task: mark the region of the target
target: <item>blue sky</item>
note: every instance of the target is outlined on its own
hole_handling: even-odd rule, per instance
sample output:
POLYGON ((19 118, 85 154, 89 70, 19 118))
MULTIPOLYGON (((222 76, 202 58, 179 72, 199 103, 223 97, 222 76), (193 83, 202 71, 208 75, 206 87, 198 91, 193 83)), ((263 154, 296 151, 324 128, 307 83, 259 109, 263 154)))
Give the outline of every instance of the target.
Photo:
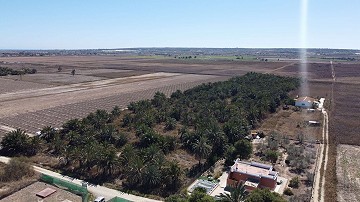
MULTIPOLYGON (((0 0, 0 49, 68 49, 101 48, 150 47, 228 47, 251 48, 267 48, 271 47, 288 48, 300 47, 300 10, 301 0, 139 0, 60 0, 56 1, 48 0, 0 0)), ((360 0, 309 0, 308 33, 308 47, 317 48, 347 48, 360 49, 360 0)))

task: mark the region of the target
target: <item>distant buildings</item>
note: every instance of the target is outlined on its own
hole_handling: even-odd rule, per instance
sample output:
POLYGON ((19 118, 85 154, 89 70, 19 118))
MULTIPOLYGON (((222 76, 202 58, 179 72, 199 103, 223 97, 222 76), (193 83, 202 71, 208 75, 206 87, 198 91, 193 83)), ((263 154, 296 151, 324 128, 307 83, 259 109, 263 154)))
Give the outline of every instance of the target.
POLYGON ((247 191, 251 191, 257 188, 267 188, 271 190, 274 190, 277 184, 278 172, 273 171, 273 167, 270 165, 263 164, 255 162, 244 162, 237 159, 234 164, 231 168, 227 181, 227 186, 236 187, 239 182, 243 182, 247 191))
POLYGON ((314 103, 315 103, 315 99, 307 96, 305 97, 301 97, 297 98, 295 102, 295 106, 303 108, 312 108, 314 103))

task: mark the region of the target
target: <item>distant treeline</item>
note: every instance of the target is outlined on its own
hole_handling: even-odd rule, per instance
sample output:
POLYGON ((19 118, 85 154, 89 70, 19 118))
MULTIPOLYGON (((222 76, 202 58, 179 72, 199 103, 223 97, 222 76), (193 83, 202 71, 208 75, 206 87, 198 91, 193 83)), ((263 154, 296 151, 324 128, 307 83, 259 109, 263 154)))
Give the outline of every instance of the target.
POLYGON ((330 59, 337 60, 352 61, 356 61, 356 58, 346 57, 338 57, 334 58, 336 57, 332 58, 328 58, 324 57, 326 58, 320 58, 323 59, 330 59))
POLYGON ((28 68, 24 68, 20 70, 16 70, 6 67, 0 67, 0 76, 15 75, 32 74, 33 74, 37 73, 37 70, 33 68, 33 69, 28 68))

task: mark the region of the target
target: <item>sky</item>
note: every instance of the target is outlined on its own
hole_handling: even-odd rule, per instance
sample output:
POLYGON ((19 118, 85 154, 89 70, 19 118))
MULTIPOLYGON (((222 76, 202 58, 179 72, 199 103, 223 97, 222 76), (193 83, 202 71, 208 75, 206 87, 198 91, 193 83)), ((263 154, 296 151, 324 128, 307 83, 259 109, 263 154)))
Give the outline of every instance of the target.
MULTIPOLYGON (((301 47, 301 0, 96 0, 0 0, 0 49, 86 49, 109 48, 160 47, 202 47, 225 48, 296 48, 301 47)), ((308 0, 308 13, 306 47, 311 48, 327 48, 360 49, 360 0, 308 0)))

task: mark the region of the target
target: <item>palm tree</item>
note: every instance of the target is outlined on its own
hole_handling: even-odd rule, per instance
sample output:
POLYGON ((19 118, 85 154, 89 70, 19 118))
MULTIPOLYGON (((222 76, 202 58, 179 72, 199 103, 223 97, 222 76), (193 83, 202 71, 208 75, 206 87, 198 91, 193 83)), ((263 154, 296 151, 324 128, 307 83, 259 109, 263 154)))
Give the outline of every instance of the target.
POLYGON ((106 146, 104 146, 104 148, 109 147, 109 148, 105 150, 101 165, 103 165, 103 174, 107 175, 111 175, 116 171, 117 167, 119 164, 119 160, 116 154, 116 150, 108 145, 106 146))
POLYGON ((162 175, 158 166, 154 164, 151 164, 147 166, 145 171, 143 174, 143 182, 146 186, 147 187, 157 186, 161 184, 162 179, 162 175))
POLYGON ((193 151, 199 160, 199 167, 201 164, 201 160, 205 158, 209 155, 211 151, 211 147, 207 142, 207 138, 203 136, 201 136, 200 139, 196 140, 192 145, 192 147, 193 151))
POLYGON ((236 187, 230 191, 230 194, 226 193, 221 193, 219 196, 219 201, 222 202, 241 202, 245 200, 246 194, 246 190, 244 185, 241 181, 241 183, 238 183, 236 187))
POLYGON ((174 190, 181 185, 181 179, 183 172, 180 167, 178 163, 179 162, 175 162, 171 161, 173 162, 168 162, 165 166, 163 170, 164 174, 162 175, 166 176, 163 178, 168 182, 167 185, 171 190, 174 190))
POLYGON ((29 145, 30 141, 28 135, 23 130, 19 129, 12 131, 7 133, 4 137, 1 142, 2 149, 5 153, 7 155, 11 155, 26 154, 29 148, 29 145))
POLYGON ((47 143, 52 142, 53 138, 54 139, 56 132, 56 131, 53 127, 49 126, 44 127, 41 131, 41 133, 40 137, 44 139, 47 143))
POLYGON ((126 178, 130 185, 131 186, 138 186, 142 184, 144 179, 143 178, 144 173, 143 169, 144 167, 144 163, 142 159, 138 156, 134 156, 128 163, 128 165, 126 165, 125 172, 126 178))

